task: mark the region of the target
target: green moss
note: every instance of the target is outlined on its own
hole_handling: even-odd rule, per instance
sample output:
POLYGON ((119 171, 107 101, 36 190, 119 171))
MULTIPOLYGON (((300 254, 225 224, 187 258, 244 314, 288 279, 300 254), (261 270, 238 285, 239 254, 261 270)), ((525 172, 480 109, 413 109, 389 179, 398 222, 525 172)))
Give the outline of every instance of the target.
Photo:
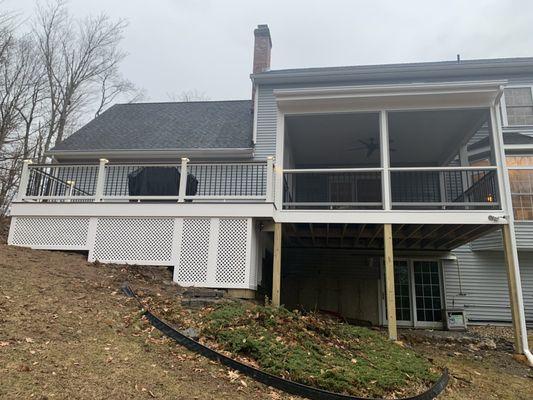
POLYGON ((412 387, 418 388, 422 385, 427 385, 439 377, 432 370, 429 362, 412 351, 389 341, 379 332, 363 327, 357 327, 313 315, 306 316, 280 308, 239 303, 229 303, 220 306, 203 317, 203 334, 215 340, 227 350, 237 354, 249 357, 258 362, 263 370, 296 381, 328 390, 356 395, 381 396, 397 391, 405 391, 412 387))

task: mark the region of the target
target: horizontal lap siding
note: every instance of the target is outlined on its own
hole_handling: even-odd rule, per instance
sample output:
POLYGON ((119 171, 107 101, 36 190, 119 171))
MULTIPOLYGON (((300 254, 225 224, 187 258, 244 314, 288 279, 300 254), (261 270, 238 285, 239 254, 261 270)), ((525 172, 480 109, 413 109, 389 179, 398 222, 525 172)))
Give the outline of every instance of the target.
MULTIPOLYGON (((446 304, 448 308, 459 307, 464 307, 470 320, 481 322, 511 322, 511 317, 506 270, 503 251, 471 251, 468 245, 453 251, 458 258, 462 290, 464 295, 460 295, 459 275, 456 262, 449 260, 444 261, 443 271, 445 284, 446 304)), ((533 324, 533 253, 521 252, 519 256, 524 300, 528 324, 533 324)))
POLYGON ((277 115, 277 104, 273 92, 273 88, 270 86, 260 86, 258 91, 257 128, 255 148, 255 158, 258 160, 263 160, 270 156, 275 156, 276 150, 276 137, 277 115))
MULTIPOLYGON (((517 247, 520 250, 533 252, 533 222, 515 222, 515 231, 517 247)), ((493 232, 478 239, 471 243, 473 251, 492 250, 503 250, 501 231, 499 230, 493 232)))

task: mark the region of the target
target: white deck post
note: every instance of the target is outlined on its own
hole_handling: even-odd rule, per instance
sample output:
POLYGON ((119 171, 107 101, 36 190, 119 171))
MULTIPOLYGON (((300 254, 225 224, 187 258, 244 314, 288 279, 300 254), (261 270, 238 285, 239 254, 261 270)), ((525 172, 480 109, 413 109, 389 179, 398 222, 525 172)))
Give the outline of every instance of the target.
POLYGON ((105 182, 106 176, 105 169, 106 165, 109 161, 105 158, 101 158, 99 161, 99 167, 98 171, 96 187, 95 192, 95 202, 99 202, 103 201, 105 182))
POLYGON ((30 172, 29 169, 29 165, 33 163, 32 162, 31 160, 24 160, 22 169, 17 198, 18 201, 22 201, 26 195, 28 185, 29 181, 29 176, 30 172))
POLYGON ((181 158, 180 180, 179 185, 178 202, 181 202, 180 203, 185 201, 186 192, 187 178, 188 172, 187 174, 187 169, 188 169, 187 165, 190 160, 185 157, 181 158))
POLYGON ((273 165, 274 165, 272 156, 268 156, 267 158, 266 175, 267 173, 266 180, 266 196, 265 200, 268 204, 273 202, 273 188, 274 172, 273 165))
POLYGON ((509 289, 509 293, 512 315, 515 338, 515 352, 527 355, 529 363, 533 366, 533 357, 529 349, 526 324, 521 280, 514 225, 514 214, 512 204, 512 199, 509 176, 506 164, 503 136, 500 117, 499 106, 496 104, 490 108, 491 124, 495 158, 498 167, 498 171, 500 195, 500 202, 508 220, 508 224, 502 227, 509 289))
POLYGON ((74 180, 71 180, 67 181, 68 186, 69 186, 67 194, 68 198, 67 200, 69 203, 72 199, 71 198, 73 195, 74 190, 75 182, 74 180))
POLYGON ((389 141, 388 120, 387 111, 380 111, 380 134, 381 156, 382 180, 382 201, 384 210, 392 210, 391 189, 390 164, 389 141))

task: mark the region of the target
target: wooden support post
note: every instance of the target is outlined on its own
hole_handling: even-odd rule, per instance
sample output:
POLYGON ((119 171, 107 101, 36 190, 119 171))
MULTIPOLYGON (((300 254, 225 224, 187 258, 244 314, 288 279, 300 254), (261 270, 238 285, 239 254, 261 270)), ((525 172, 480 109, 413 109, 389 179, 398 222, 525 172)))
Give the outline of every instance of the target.
POLYGON ((397 340, 397 326, 396 315, 395 294, 394 271, 393 245, 392 236, 392 229, 391 224, 384 224, 384 238, 385 260, 386 297, 387 307, 388 331, 390 340, 397 340))
POLYGON ((525 320, 523 312, 522 291, 520 285, 520 279, 519 272, 514 253, 517 249, 513 249, 513 237, 509 223, 502 226, 503 242, 505 254, 507 275, 508 281, 510 302, 514 332, 515 346, 515 353, 522 354, 524 350, 524 340, 523 333, 525 330, 525 320))
POLYGON ((280 307, 280 300, 281 278, 281 260, 282 238, 282 223, 275 223, 274 228, 274 244, 273 265, 272 288, 272 305, 276 307, 280 307))

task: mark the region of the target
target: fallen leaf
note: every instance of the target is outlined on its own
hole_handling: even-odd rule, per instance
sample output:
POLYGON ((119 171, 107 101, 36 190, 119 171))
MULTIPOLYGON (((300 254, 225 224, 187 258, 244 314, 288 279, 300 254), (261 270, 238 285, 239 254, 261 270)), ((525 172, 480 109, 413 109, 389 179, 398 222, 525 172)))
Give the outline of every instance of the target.
POLYGON ((25 337, 25 341, 28 343, 34 343, 34 340, 31 338, 27 337, 26 339, 25 337))

